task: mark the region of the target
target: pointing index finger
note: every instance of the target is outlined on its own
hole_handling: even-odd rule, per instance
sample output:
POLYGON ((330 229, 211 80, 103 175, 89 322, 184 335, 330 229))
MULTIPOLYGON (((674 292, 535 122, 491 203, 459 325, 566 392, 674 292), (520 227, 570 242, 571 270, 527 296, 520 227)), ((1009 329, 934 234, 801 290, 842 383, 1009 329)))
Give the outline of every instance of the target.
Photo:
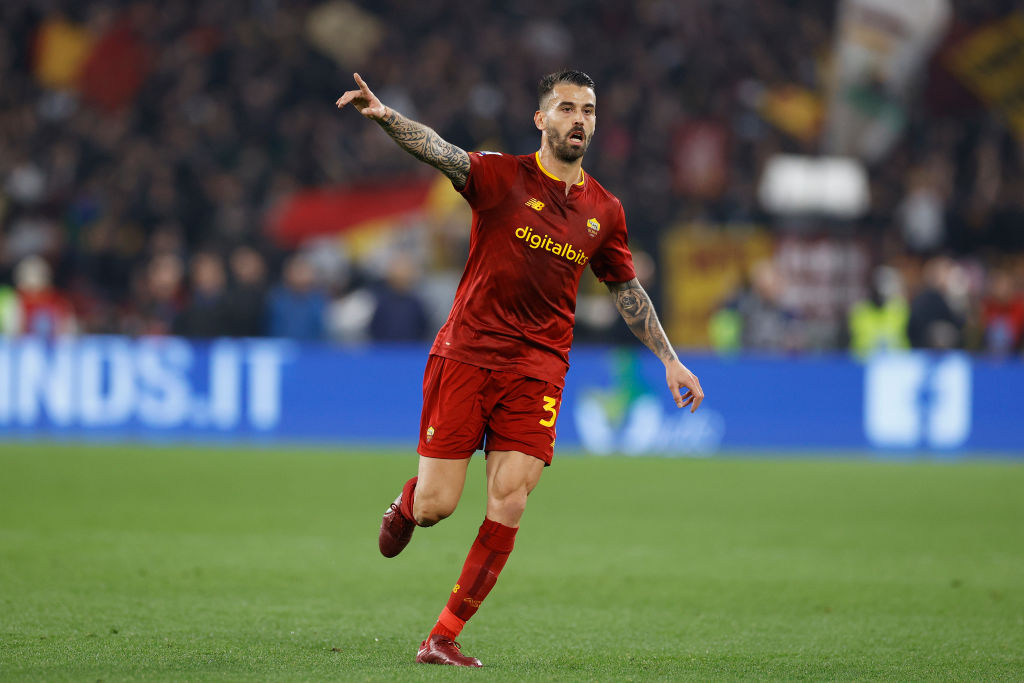
POLYGON ((370 92, 368 87, 364 80, 360 76, 358 73, 354 73, 354 78, 357 84, 359 85, 360 89, 363 93, 368 95, 370 92))

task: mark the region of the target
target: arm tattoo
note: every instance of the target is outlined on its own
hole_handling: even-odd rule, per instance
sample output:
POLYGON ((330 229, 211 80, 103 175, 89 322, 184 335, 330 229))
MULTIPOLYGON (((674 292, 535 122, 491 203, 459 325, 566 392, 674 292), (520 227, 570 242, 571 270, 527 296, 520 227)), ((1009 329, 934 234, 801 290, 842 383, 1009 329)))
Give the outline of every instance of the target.
POLYGON ((647 346, 660 359, 666 363, 677 358, 662 327, 656 312, 648 295, 636 278, 627 282, 617 283, 606 283, 614 297, 616 306, 620 314, 637 338, 647 346))
POLYGON ((470 160, 468 154, 462 149, 446 141, 431 128, 411 120, 389 108, 386 115, 377 121, 398 145, 418 159, 435 167, 447 176, 458 189, 465 187, 470 169, 470 160))

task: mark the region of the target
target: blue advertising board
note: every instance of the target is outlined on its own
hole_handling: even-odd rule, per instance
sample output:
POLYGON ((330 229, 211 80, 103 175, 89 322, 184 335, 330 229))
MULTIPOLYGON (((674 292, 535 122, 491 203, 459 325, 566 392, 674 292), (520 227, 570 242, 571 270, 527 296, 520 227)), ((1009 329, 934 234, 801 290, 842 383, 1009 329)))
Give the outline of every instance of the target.
MULTIPOLYGON (((644 348, 581 347, 574 351, 558 419, 558 446, 598 453, 709 455, 723 451, 871 451, 883 454, 930 452, 948 456, 977 452, 1024 455, 1024 432, 1019 425, 1024 403, 1024 362, 982 360, 962 354, 902 353, 859 362, 844 356, 686 356, 682 360, 698 374, 708 397, 697 413, 676 409, 665 385, 662 365, 644 348)), ((197 342, 174 338, 85 337, 52 341, 28 338, 0 340, 0 438, 123 439, 404 445, 413 449, 417 437, 426 346, 346 348, 264 339, 197 342)))

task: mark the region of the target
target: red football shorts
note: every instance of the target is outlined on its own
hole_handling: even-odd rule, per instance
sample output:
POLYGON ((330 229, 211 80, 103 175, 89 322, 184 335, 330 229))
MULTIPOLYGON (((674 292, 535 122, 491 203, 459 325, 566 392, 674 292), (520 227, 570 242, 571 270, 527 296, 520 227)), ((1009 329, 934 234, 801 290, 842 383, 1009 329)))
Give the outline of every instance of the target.
POLYGON ((430 354, 426 366, 423 389, 423 405, 418 451, 422 456, 449 459, 468 459, 478 448, 486 451, 519 451, 542 460, 547 466, 551 463, 556 432, 555 424, 560 406, 562 389, 553 384, 512 372, 492 370, 430 354))

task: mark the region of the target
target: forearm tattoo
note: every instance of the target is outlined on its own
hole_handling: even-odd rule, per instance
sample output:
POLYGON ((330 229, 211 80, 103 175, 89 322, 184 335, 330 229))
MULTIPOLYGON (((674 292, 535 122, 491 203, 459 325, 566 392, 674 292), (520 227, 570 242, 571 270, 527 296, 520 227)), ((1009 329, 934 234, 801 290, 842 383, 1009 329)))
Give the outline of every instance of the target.
POLYGON ((387 114, 377 121, 384 130, 404 149, 418 159, 435 167, 447 176, 457 188, 465 188, 470 168, 470 160, 468 154, 462 149, 446 141, 431 128, 407 118, 388 108, 387 114))
POLYGON ((667 362, 677 357, 671 346, 648 295, 636 278, 627 282, 606 284, 614 296, 616 306, 620 314, 637 338, 647 346, 662 362, 667 362))

